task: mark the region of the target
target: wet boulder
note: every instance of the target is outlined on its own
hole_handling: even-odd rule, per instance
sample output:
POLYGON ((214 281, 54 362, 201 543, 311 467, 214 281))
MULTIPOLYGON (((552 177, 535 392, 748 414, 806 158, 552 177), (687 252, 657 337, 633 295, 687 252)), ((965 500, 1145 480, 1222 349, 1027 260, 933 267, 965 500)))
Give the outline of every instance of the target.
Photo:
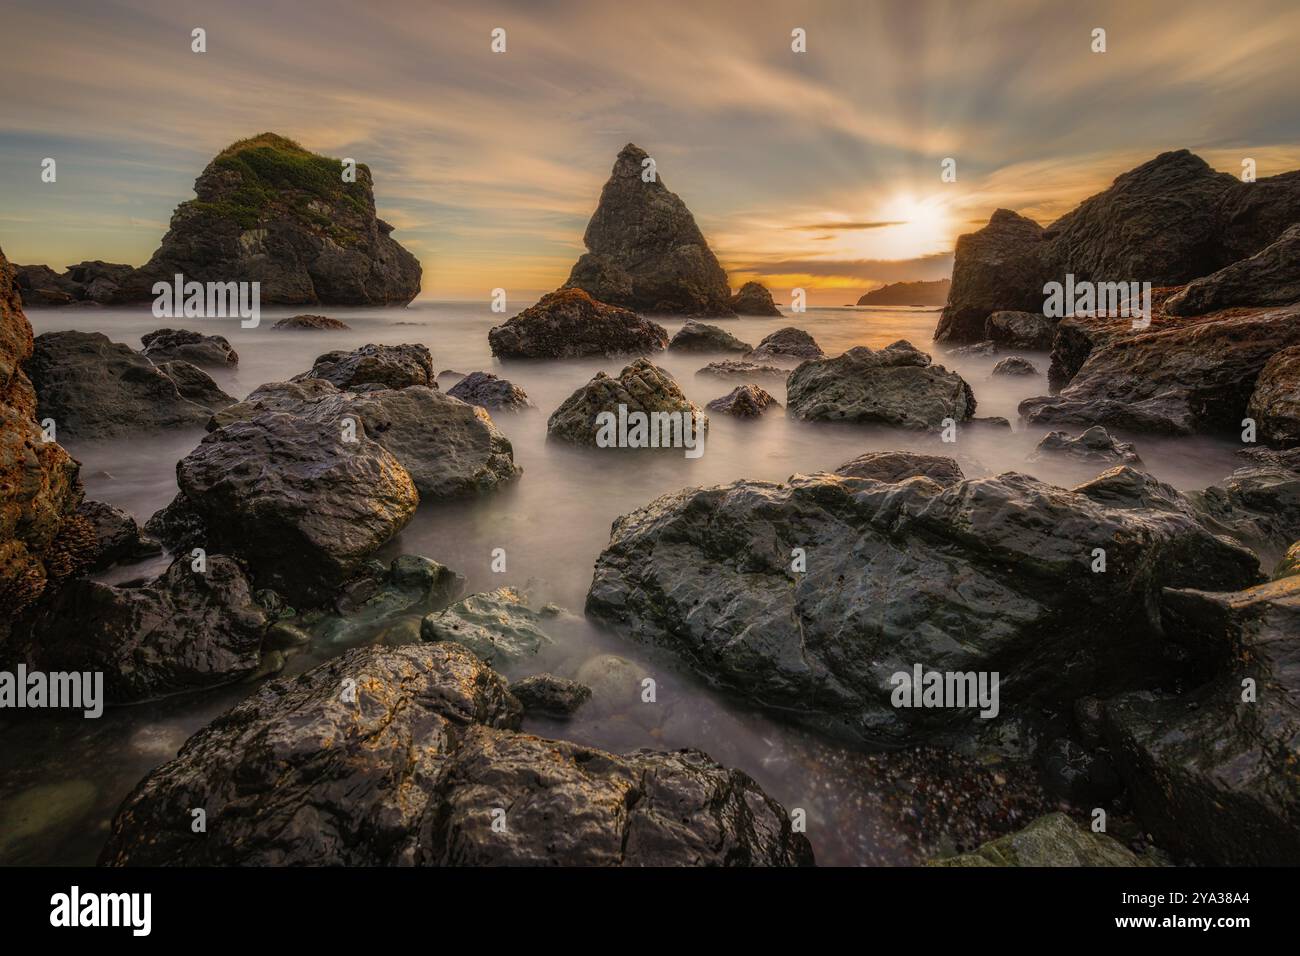
POLYGON ((1066 457, 1083 462, 1110 465, 1120 464, 1139 465, 1141 460, 1133 444, 1120 441, 1113 437, 1103 426, 1095 426, 1074 437, 1062 431, 1052 431, 1040 441, 1029 460, 1036 461, 1055 456, 1066 457))
POLYGON ((1258 554, 1265 566, 1271 565, 1300 535, 1300 457, 1272 454, 1263 449, 1250 449, 1254 454, 1239 453, 1245 461, 1233 473, 1214 485, 1188 495, 1200 519, 1211 529, 1240 541, 1258 554))
POLYGON ((580 288, 566 288, 546 295, 536 304, 489 331, 488 337, 493 355, 504 359, 567 358, 648 353, 664 349, 669 342, 665 328, 627 309, 599 301, 580 288))
POLYGON ((767 361, 785 361, 823 358, 825 354, 810 334, 803 330, 793 327, 786 327, 770 334, 762 339, 757 347, 743 357, 746 361, 759 363, 767 361))
POLYGON ((473 405, 493 411, 518 411, 535 407, 522 388, 493 374, 479 371, 471 373, 452 385, 447 394, 452 397, 473 405))
POLYGON ((302 314, 280 319, 274 324, 273 329, 328 331, 340 331, 351 330, 345 322, 327 316, 314 314, 302 314))
POLYGON ((1046 351, 1051 349, 1056 330, 1056 322, 1037 312, 1011 311, 1004 310, 991 313, 986 322, 984 333, 985 339, 1010 348, 1041 351, 1046 351))
POLYGON ((1104 833, 1096 833, 1078 824, 1067 815, 1060 812, 1041 817, 1022 829, 984 844, 972 852, 930 862, 931 867, 1127 867, 1156 865, 1134 853, 1114 838, 1104 833))
POLYGON ((309 371, 294 377, 293 381, 319 379, 327 381, 341 389, 370 385, 399 389, 414 385, 436 387, 431 355, 427 347, 421 344, 404 344, 395 346, 368 344, 351 351, 333 351, 319 356, 309 371))
POLYGON ((975 342, 984 338, 985 327, 991 313, 1006 310, 1037 312, 1043 308, 1043 284, 1049 280, 1050 267, 1047 262, 1042 228, 1035 222, 1005 208, 994 212, 988 224, 977 232, 960 236, 956 244, 951 288, 935 334, 936 341, 954 344, 975 342))
POLYGON ((1038 368, 1029 360, 1019 356, 1012 356, 1000 360, 993 368, 991 374, 998 376, 1035 376, 1040 374, 1038 368))
POLYGON ((1193 280, 1167 301, 1166 308, 1170 314, 1187 316, 1203 314, 1226 308, 1248 306, 1262 307, 1279 306, 1300 302, 1300 222, 1289 228, 1273 242, 1254 255, 1234 262, 1211 274, 1193 280))
POLYGON ((165 375, 170 378, 183 398, 208 409, 215 411, 235 404, 238 400, 223 391, 209 375, 196 365, 183 360, 160 361, 158 368, 165 375))
POLYGON ((795 476, 784 484, 748 480, 672 493, 615 520, 609 545, 598 558, 586 605, 587 615, 643 640, 674 650, 709 679, 746 699, 811 724, 876 742, 907 743, 974 720, 979 707, 902 709, 893 703, 894 678, 918 665, 939 672, 1001 674, 1000 712, 1152 679, 1178 665, 1166 657, 1155 603, 1161 588, 1213 581, 1235 587, 1258 580, 1255 555, 1204 528, 1179 492, 1131 469, 1117 469, 1071 491, 1014 473, 941 485, 927 480, 882 481, 829 475, 795 476), (806 570, 793 569, 794 549, 802 549, 806 570), (1105 573, 1095 571, 1098 547, 1106 553, 1105 573))
MULTIPOLYGON (((548 420, 548 438, 581 445, 595 446, 600 428, 597 419, 604 411, 617 415, 622 405, 629 414, 639 412, 651 416, 657 413, 676 414, 694 419, 696 429, 707 427, 707 418, 697 406, 688 400, 678 385, 666 371, 643 359, 639 359, 623 369, 617 378, 612 378, 602 372, 576 391, 558 407, 548 420)), ((683 418, 682 429, 687 426, 683 418)))
POLYGON ((743 774, 720 766, 699 752, 610 754, 592 748, 518 733, 521 709, 503 679, 464 648, 444 643, 353 650, 298 677, 272 681, 191 738, 175 759, 154 771, 131 793, 116 816, 100 862, 109 865, 811 865, 812 853, 804 836, 792 833, 786 811, 743 774), (209 827, 203 835, 170 823, 193 807, 205 808, 209 827))
POLYGON ((781 316, 782 314, 776 305, 770 292, 765 286, 755 281, 745 283, 729 300, 730 307, 739 315, 766 316, 781 316))
POLYGON ((509 685, 509 690, 523 706, 526 714, 562 718, 569 717, 591 698, 592 692, 590 688, 576 681, 550 674, 530 675, 509 685))
POLYGON ((912 477, 925 477, 945 487, 961 481, 965 477, 957 461, 948 457, 897 451, 865 453, 843 464, 834 471, 836 475, 852 478, 865 478, 890 483, 899 482, 912 477))
POLYGON ((775 398, 759 386, 753 385, 738 386, 725 396, 710 401, 707 405, 707 409, 740 418, 756 418, 773 408, 779 408, 780 404, 775 398))
POLYGON ((1300 344, 1283 349, 1272 356, 1260 372, 1247 406, 1246 415, 1256 421, 1259 438, 1269 443, 1285 446, 1300 444, 1300 344))
POLYGON ((946 418, 960 423, 972 417, 976 407, 974 393, 959 374, 931 364, 930 357, 903 340, 878 351, 861 345, 835 358, 805 362, 791 374, 787 388, 787 405, 791 416, 804 421, 842 421, 860 424, 878 424, 917 430, 940 428, 946 418))
POLYGON ((171 360, 180 360, 194 365, 224 368, 238 364, 238 355, 223 335, 207 335, 193 331, 165 328, 148 333, 141 338, 144 355, 157 364, 171 360))
POLYGON ((753 382, 761 380, 773 380, 786 381, 792 370, 774 365, 734 360, 725 360, 711 363, 697 371, 695 375, 724 379, 739 379, 753 382))
POLYGON ((123 510, 103 502, 87 500, 79 506, 76 513, 90 522, 93 527, 96 546, 92 569, 101 570, 117 562, 128 562, 159 553, 161 549, 157 543, 142 537, 140 529, 133 517, 123 510))
POLYGON ((422 640, 433 642, 450 641, 466 647, 491 666, 511 664, 536 654, 553 642, 542 626, 546 615, 530 608, 525 595, 514 588, 504 587, 493 591, 473 594, 445 609, 427 615, 421 623, 420 634, 422 640))
POLYGON ((751 352, 753 346, 740 340, 720 327, 689 319, 672 338, 668 346, 669 350, 680 351, 713 352, 751 352))

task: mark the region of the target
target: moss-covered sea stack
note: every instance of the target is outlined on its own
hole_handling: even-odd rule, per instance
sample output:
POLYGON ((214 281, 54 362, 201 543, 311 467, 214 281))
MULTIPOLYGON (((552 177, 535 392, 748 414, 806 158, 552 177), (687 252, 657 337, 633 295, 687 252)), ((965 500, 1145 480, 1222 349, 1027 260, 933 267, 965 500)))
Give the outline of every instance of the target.
POLYGON ((406 304, 420 292, 421 265, 389 235, 393 227, 376 217, 371 172, 365 164, 357 164, 355 182, 344 182, 342 161, 318 155, 273 132, 233 143, 212 160, 195 182, 196 198, 181 203, 173 214, 169 230, 151 260, 120 283, 117 301, 138 301, 150 298, 155 281, 172 281, 176 272, 199 282, 259 281, 261 304, 328 304, 351 305, 406 304))

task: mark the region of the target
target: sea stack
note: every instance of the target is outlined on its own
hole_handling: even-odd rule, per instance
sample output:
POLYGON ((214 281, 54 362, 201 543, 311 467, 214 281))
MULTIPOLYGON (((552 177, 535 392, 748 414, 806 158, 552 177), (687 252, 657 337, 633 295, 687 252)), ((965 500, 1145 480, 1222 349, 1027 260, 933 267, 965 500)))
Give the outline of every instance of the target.
POLYGON ((583 238, 588 251, 575 265, 565 286, 584 289, 596 300, 640 312, 700 316, 734 316, 727 277, 708 245, 686 204, 668 189, 644 150, 630 142, 619 154, 583 238))
POLYGON ((118 302, 148 301, 155 281, 172 282, 176 273, 198 282, 259 282, 261 304, 401 305, 410 302, 420 291, 421 265, 389 235, 393 227, 376 216, 371 172, 365 164, 355 165, 355 181, 346 181, 343 174, 352 170, 339 160, 315 154, 276 133, 264 133, 232 144, 211 161, 195 182, 196 198, 179 204, 160 246, 146 265, 122 278, 112 299, 118 302))

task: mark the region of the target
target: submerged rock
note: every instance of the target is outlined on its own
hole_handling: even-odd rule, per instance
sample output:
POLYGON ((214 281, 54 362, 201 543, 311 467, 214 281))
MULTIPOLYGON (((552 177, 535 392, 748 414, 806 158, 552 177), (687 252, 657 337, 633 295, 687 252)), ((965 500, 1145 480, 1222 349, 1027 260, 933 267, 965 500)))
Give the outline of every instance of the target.
POLYGON ((562 403, 548 419, 548 437, 580 445, 595 446, 600 428, 596 420, 603 411, 619 415, 619 406, 625 406, 628 413, 678 413, 693 417, 696 429, 707 427, 707 418, 697 406, 688 400, 682 390, 667 372, 644 359, 639 359, 623 369, 618 378, 612 378, 601 372, 562 403))
POLYGON ((292 380, 318 379, 326 381, 341 389, 372 385, 395 389, 418 385, 436 388, 431 355, 428 348, 421 344, 404 344, 395 346, 368 344, 352 351, 340 350, 323 354, 317 358, 311 370, 296 376, 292 380))
POLYGON ((522 388, 493 374, 484 372, 473 372, 461 379, 448 390, 448 395, 464 402, 491 410, 506 411, 517 411, 535 407, 522 388))
POLYGON ((928 865, 943 867, 1129 867, 1154 865, 1104 833, 1096 833, 1081 826, 1065 814, 1058 812, 1039 818, 1021 830, 986 843, 973 852, 933 861, 928 865))
POLYGON ((915 480, 893 483, 831 475, 795 476, 786 484, 754 481, 676 492, 615 520, 609 546, 599 556, 585 608, 591 617, 678 652, 710 680, 754 702, 821 727, 837 728, 868 741, 897 743, 923 738, 972 718, 979 707, 918 709, 894 707, 892 675, 912 672, 915 665, 942 672, 1001 672, 1001 711, 1150 681, 1171 669, 1155 609, 1161 587, 1193 584, 1236 587, 1258 580, 1256 556, 1203 527, 1183 495, 1143 474, 1122 467, 1070 492, 1015 473, 949 484, 915 480), (791 555, 797 547, 805 552, 807 572, 791 571, 791 555), (1094 573, 1095 548, 1105 549, 1107 573, 1094 573))
POLYGON ((572 716, 592 695, 591 689, 573 680, 549 674, 531 675, 508 686, 510 693, 517 698, 524 707, 525 713, 562 718, 572 716))
POLYGON ((726 360, 710 363, 695 374, 724 379, 745 379, 753 381, 765 379, 786 381, 791 374, 791 370, 777 366, 746 361, 726 360))
POLYGON ((755 418, 772 408, 779 408, 780 404, 774 397, 757 385, 739 385, 725 396, 710 401, 707 405, 707 409, 741 418, 755 418))
POLYGON ((449 641, 465 646, 491 667, 509 664, 536 654, 553 642, 541 627, 544 615, 529 608, 525 596, 515 588, 503 587, 493 591, 473 594, 443 610, 426 615, 419 631, 422 640, 432 642, 449 641))
POLYGON ((1074 438, 1062 431, 1052 431, 1040 441, 1029 460, 1038 461, 1050 456, 1063 456, 1086 462, 1111 465, 1116 464, 1139 465, 1141 461, 1134 445, 1116 440, 1103 426, 1094 426, 1074 438))
POLYGON ((1035 376, 1040 374, 1038 368, 1030 361, 1018 355, 1001 359, 994 367, 991 374, 1001 376, 1035 376))
POLYGON ((1170 848, 1214 865, 1288 865, 1300 858, 1300 771, 1296 759, 1300 740, 1300 578, 1290 577, 1229 594, 1184 590, 1166 592, 1163 599, 1169 638, 1205 660, 1213 675, 1202 686, 1182 696, 1140 691, 1106 701, 1105 732, 1135 809, 1149 831, 1170 848))
POLYGON ((738 315, 781 316, 782 314, 776 305, 770 292, 766 287, 755 281, 751 281, 744 284, 735 295, 729 299, 729 305, 738 315))
POLYGON ((114 343, 102 334, 69 331, 45 333, 34 340, 34 351, 29 370, 38 400, 37 417, 55 419, 59 437, 87 441, 160 429, 201 426, 213 410, 183 397, 174 381, 141 354, 120 343, 114 343))
POLYGON ((984 333, 986 339, 1009 348, 1044 351, 1051 349, 1056 330, 1057 323, 1037 312, 1009 311, 991 312, 986 322, 984 333))
POLYGON ((648 154, 630 142, 621 150, 584 235, 585 253, 573 267, 565 287, 582 289, 601 302, 643 313, 732 316, 728 280, 682 199, 668 190, 657 169, 647 182, 648 154))
POLYGON ((1300 445, 1300 344, 1283 349, 1272 356, 1260 372, 1247 405, 1246 415, 1256 421, 1259 439, 1282 446, 1300 445))
POLYGON ((865 453, 845 463, 835 470, 835 474, 843 477, 866 478, 889 483, 900 482, 912 477, 925 477, 944 487, 957 483, 965 478, 957 461, 948 457, 897 451, 865 453))
POLYGON ((116 587, 81 578, 70 581, 31 610, 13 638, 12 654, 32 669, 47 671, 103 671, 106 702, 127 703, 230 682, 253 672, 260 663, 263 637, 271 621, 253 596, 252 587, 237 562, 226 556, 211 554, 203 571, 195 571, 188 556, 176 560, 160 578, 142 587, 116 587))
POLYGON ((294 142, 269 132, 227 146, 204 170, 195 182, 196 198, 179 204, 159 247, 146 265, 123 277, 112 298, 122 302, 151 300, 154 282, 172 283, 179 272, 187 282, 260 282, 260 304, 330 303, 354 305, 407 304, 420 292, 421 267, 418 261, 389 236, 393 227, 376 217, 371 172, 365 164, 357 164, 355 182, 344 182, 342 162, 307 151, 294 142))
POLYGON ((274 324, 273 329, 335 331, 350 330, 350 326, 340 320, 322 315, 310 314, 302 314, 280 319, 274 324))
POLYGON ((800 359, 814 359, 823 358, 825 354, 809 333, 794 327, 786 327, 770 334, 762 339, 757 347, 745 356, 745 361, 758 362, 767 360, 800 359))
POLYGON ((353 650, 296 678, 271 681, 189 740, 176 759, 154 771, 131 793, 118 813, 100 862, 109 865, 811 865, 812 852, 804 836, 792 833, 786 811, 743 774, 721 767, 699 752, 662 753, 644 750, 621 757, 590 748, 517 733, 521 709, 501 678, 462 647, 441 644, 353 650), (207 834, 168 824, 179 808, 206 808, 207 834), (356 696, 346 701, 343 687, 351 685, 356 696))
POLYGON ((914 348, 910 343, 900 341, 877 351, 861 345, 836 358, 805 362, 792 373, 788 382, 787 406, 792 417, 807 421, 843 421, 861 424, 879 424, 912 429, 933 429, 941 427, 945 419, 961 422, 971 418, 977 405, 972 391, 961 376, 940 366, 932 366, 930 356, 914 348))
POLYGON ((188 330, 164 328, 144 335, 142 341, 144 355, 157 364, 170 360, 180 360, 199 366, 226 367, 238 364, 238 356, 225 337, 218 335, 206 335, 188 330))
POLYGON ((546 295, 536 304, 489 331, 489 342, 493 354, 502 359, 567 358, 593 356, 612 356, 659 351, 668 345, 668 335, 664 328, 628 309, 598 301, 582 289, 564 288, 546 295))
POLYGON ((1198 315, 1226 308, 1246 306, 1265 307, 1285 305, 1300 302, 1300 222, 1289 228, 1275 241, 1251 257, 1239 260, 1209 275, 1193 280, 1166 302, 1166 309, 1170 314, 1183 316, 1198 315))
POLYGON ((716 352, 750 352, 753 346, 740 340, 730 333, 718 327, 693 320, 689 320, 671 339, 668 349, 679 351, 716 352))

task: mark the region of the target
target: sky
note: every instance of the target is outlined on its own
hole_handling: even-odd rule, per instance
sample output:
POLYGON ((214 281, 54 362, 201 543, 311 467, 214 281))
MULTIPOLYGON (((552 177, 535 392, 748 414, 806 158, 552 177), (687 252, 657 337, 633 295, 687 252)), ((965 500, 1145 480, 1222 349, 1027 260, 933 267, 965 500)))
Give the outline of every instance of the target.
POLYGON ((486 299, 496 287, 527 298, 560 286, 583 249, 581 236, 620 147, 633 141, 653 155, 661 178, 689 206, 734 286, 757 278, 783 302, 797 285, 815 305, 841 305, 886 282, 947 277, 955 240, 1004 206, 1047 224, 1130 168, 1166 150, 1189 147, 1217 168, 1239 175, 1243 158, 1255 159, 1260 177, 1300 167, 1300 113, 1294 97, 1300 4, 1292 0, 1213 2, 1039 0, 850 0, 815 3, 716 0, 464 2, 226 0, 221 3, 7 0, 0 31, 0 245, 12 262, 63 267, 88 258, 142 264, 156 248, 176 203, 193 196, 193 179, 224 145, 264 131, 278 132, 319 153, 370 164, 379 213, 423 264, 425 298, 486 299), (45 156, 57 159, 57 182, 40 181, 45 156), (193 28, 206 30, 207 53, 191 52, 193 28), (495 28, 505 29, 506 53, 491 52, 495 28), (1106 30, 1106 53, 1092 52, 1095 28, 1106 30), (956 160, 956 182, 940 178, 946 158, 956 160), (806 33, 806 53, 791 50, 795 28, 806 33))

